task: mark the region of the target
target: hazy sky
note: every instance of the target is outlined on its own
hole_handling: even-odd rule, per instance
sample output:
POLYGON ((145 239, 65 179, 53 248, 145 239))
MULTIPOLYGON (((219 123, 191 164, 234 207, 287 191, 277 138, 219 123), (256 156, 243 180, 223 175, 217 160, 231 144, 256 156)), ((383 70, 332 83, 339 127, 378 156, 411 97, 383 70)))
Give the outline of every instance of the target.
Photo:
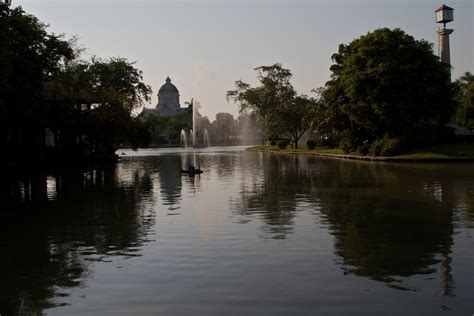
MULTIPOLYGON (((87 54, 102 57, 120 56, 136 62, 137 67, 144 71, 144 81, 153 87, 153 101, 148 107, 156 106, 157 100, 156 93, 168 75, 180 91, 182 105, 193 97, 199 100, 202 107, 201 112, 212 120, 217 112, 239 113, 237 106, 225 100, 225 92, 233 88, 234 81, 240 79, 255 84, 255 67, 280 62, 293 73, 292 83, 299 93, 310 94, 311 89, 321 86, 329 79, 330 56, 337 51, 339 43, 347 43, 359 36, 380 27, 401 28, 417 39, 425 39, 435 44, 434 48, 437 53, 437 36, 435 30, 440 26, 434 22, 434 10, 444 3, 431 0, 305 0, 202 0, 174 1, 74 0, 13 0, 13 6, 20 5, 27 11, 50 25, 49 32, 64 33, 67 37, 78 36, 80 44, 87 49, 87 54)), ((454 8, 454 22, 447 25, 455 30, 451 37, 451 56, 454 80, 466 71, 474 71, 474 0, 446 1, 446 5, 454 8)))

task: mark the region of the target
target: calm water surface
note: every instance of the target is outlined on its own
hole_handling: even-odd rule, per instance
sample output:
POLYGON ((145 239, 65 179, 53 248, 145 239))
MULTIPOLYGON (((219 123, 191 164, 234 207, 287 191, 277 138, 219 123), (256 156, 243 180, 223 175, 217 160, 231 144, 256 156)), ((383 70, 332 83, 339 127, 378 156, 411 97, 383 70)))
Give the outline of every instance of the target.
POLYGON ((473 315, 474 308, 474 164, 381 164, 342 161, 310 157, 245 152, 240 148, 216 148, 199 151, 163 150, 144 150, 137 153, 129 152, 116 167, 58 170, 53 173, 3 178, 1 182, 0 231, 0 315, 7 315, 308 315, 473 315), (179 170, 195 160, 206 172, 199 176, 182 175, 179 170))

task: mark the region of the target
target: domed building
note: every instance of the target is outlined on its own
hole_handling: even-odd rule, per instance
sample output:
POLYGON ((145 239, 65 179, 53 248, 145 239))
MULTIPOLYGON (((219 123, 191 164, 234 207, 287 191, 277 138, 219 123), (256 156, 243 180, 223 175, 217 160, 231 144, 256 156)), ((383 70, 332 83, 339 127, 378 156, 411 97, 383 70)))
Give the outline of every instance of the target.
POLYGON ((149 109, 145 108, 141 114, 142 115, 167 116, 174 115, 186 109, 181 108, 179 98, 180 96, 179 91, 175 85, 171 83, 171 78, 167 77, 164 84, 160 87, 158 94, 158 103, 155 109, 149 109))

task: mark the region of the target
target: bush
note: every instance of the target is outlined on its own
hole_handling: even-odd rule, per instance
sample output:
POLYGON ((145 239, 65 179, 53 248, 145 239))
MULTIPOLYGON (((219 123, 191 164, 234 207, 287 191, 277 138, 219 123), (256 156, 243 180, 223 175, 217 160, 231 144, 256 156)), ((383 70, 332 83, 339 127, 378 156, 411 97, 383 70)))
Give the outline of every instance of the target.
POLYGON ((285 149, 288 145, 289 144, 287 140, 282 140, 278 142, 278 145, 279 149, 285 149))
POLYGON ((379 139, 373 143, 370 147, 370 154, 373 156, 392 156, 400 153, 400 140, 396 138, 391 138, 387 136, 382 137, 384 138, 379 139))
POLYGON ((369 152, 371 156, 380 156, 381 147, 382 145, 380 140, 378 140, 376 141, 370 145, 369 152))
POLYGON ((400 140, 395 138, 389 138, 391 139, 387 139, 383 144, 380 153, 381 156, 391 156, 396 155, 400 153, 400 140))
POLYGON ((357 152, 358 152, 363 155, 367 155, 370 151, 370 143, 369 145, 368 141, 364 141, 362 144, 357 147, 357 152))
POLYGON ((310 150, 314 150, 317 144, 317 142, 318 141, 314 140, 311 139, 307 141, 306 144, 308 149, 310 150))
POLYGON ((340 149, 341 149, 346 153, 350 153, 352 150, 352 141, 351 143, 350 139, 345 138, 341 140, 339 144, 340 149))

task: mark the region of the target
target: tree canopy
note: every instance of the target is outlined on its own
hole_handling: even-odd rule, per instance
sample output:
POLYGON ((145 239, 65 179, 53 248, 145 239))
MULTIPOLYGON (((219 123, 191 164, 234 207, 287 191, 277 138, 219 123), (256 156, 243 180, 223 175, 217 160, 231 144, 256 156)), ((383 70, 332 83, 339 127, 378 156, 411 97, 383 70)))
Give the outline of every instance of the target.
POLYGON ((314 104, 313 100, 303 95, 298 95, 294 88, 290 82, 292 75, 290 70, 277 63, 270 66, 262 66, 255 68, 260 85, 255 88, 240 80, 235 82, 235 90, 227 91, 227 99, 236 102, 240 107, 240 113, 254 115, 260 118, 264 125, 267 139, 284 138, 290 137, 294 145, 297 149, 299 139, 311 125, 314 104))
POLYGON ((54 156, 112 155, 121 143, 126 142, 142 145, 146 142, 137 139, 138 135, 144 140, 148 139, 141 122, 132 117, 134 111, 150 100, 151 88, 143 82, 143 73, 126 59, 117 57, 107 59, 93 58, 89 61, 81 59, 81 50, 76 48, 74 40, 65 40, 62 35, 49 34, 46 30, 47 26, 19 7, 10 10, 7 6, 0 5, 0 26, 3 30, 0 36, 0 107, 1 118, 0 145, 13 153, 13 159, 40 159, 45 156, 45 151, 54 152, 54 156), (47 136, 48 131, 54 134, 54 148, 46 150, 47 136))
POLYGON ((458 124, 465 127, 474 128, 474 75, 468 72, 467 72, 456 81, 455 82, 455 87, 456 91, 455 95, 455 99, 457 103, 457 107, 454 116, 454 121, 458 124))
POLYGON ((74 51, 68 41, 64 40, 61 35, 50 34, 46 32, 46 25, 42 23, 35 17, 26 13, 20 6, 10 10, 6 5, 0 5, 0 27, 2 31, 0 35, 0 108, 2 121, 0 145, 5 146, 9 144, 16 148, 20 143, 34 148, 37 136, 37 130, 44 122, 40 121, 45 117, 43 110, 44 100, 42 96, 44 83, 55 77, 60 71, 63 64, 68 60, 75 58, 74 51))
POLYGON ((318 127, 327 131, 348 151, 360 150, 365 151, 368 145, 384 138, 398 139, 404 145, 427 142, 431 140, 433 130, 442 126, 448 121, 453 110, 452 91, 448 65, 441 62, 433 53, 431 44, 424 40, 417 40, 399 29, 382 28, 366 34, 346 45, 341 44, 337 53, 332 55, 331 78, 320 92, 319 112, 324 114, 320 122, 316 122, 318 127))

